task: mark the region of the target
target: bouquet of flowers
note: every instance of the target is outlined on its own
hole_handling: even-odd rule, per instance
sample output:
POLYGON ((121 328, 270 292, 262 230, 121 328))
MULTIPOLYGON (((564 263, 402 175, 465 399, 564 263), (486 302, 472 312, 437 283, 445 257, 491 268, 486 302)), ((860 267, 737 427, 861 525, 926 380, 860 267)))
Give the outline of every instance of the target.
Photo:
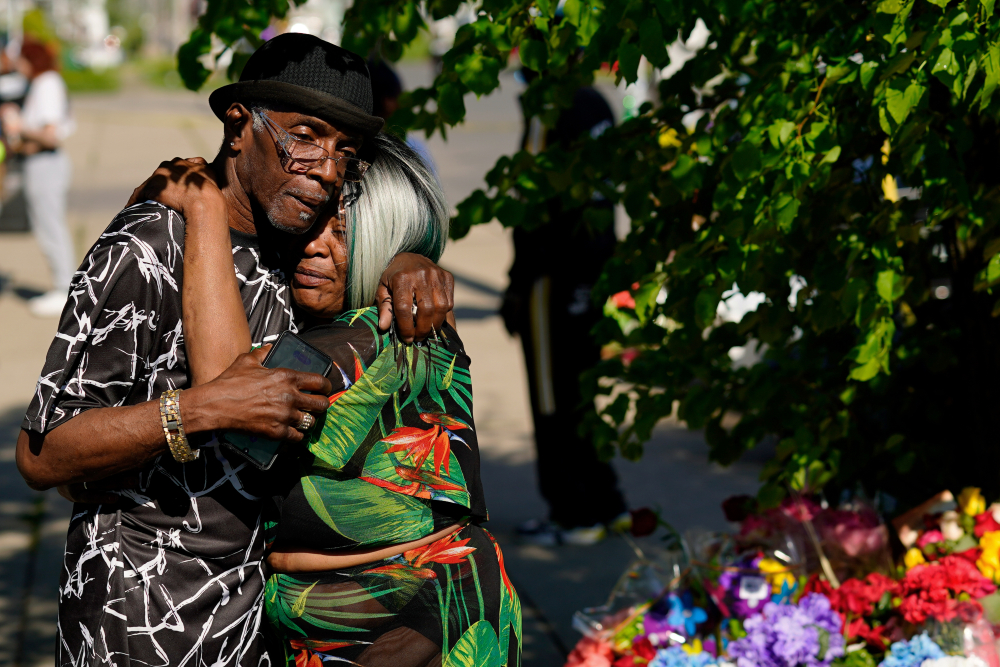
POLYGON ((568 667, 843 667, 1000 667, 993 624, 1000 625, 1000 504, 988 506, 978 489, 966 489, 956 498, 946 491, 893 521, 906 553, 896 566, 889 556, 887 527, 869 505, 857 502, 830 509, 808 498, 794 499, 775 509, 760 510, 750 498, 732 499, 723 505, 728 518, 741 522, 736 535, 690 532, 683 539, 684 554, 658 576, 649 576, 651 564, 636 563, 605 606, 578 613, 574 624, 586 634, 569 658, 568 667))

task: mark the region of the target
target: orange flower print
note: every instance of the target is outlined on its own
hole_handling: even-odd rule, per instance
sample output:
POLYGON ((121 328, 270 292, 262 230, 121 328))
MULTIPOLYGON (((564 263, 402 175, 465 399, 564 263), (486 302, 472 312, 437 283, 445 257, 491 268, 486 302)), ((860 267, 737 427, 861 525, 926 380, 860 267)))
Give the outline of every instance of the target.
POLYGON ((445 474, 450 473, 450 442, 453 436, 449 431, 466 429, 470 427, 459 419, 443 413, 421 413, 420 417, 424 422, 432 424, 432 428, 426 430, 414 427, 401 427, 395 429, 382 441, 391 445, 387 453, 404 452, 403 459, 410 459, 417 470, 421 469, 426 461, 433 455, 432 473, 440 475, 442 468, 445 474))
POLYGON ((313 653, 307 649, 303 649, 295 655, 295 663, 296 667, 322 667, 323 663, 321 657, 317 654, 313 653))
POLYGON ((437 573, 431 568, 427 567, 428 563, 449 564, 459 564, 477 549, 465 546, 471 539, 457 540, 459 530, 430 544, 406 551, 402 555, 404 562, 397 562, 367 570, 364 574, 380 574, 395 577, 414 577, 422 579, 437 579, 437 573))
POLYGON ((442 413, 421 413, 420 417, 424 422, 445 427, 451 430, 456 430, 467 429, 470 427, 466 423, 452 416, 442 413))
POLYGON ((295 659, 295 667, 323 667, 323 661, 321 657, 317 652, 321 652, 330 651, 354 645, 356 642, 327 642, 318 640, 302 639, 292 639, 290 642, 290 647, 297 652, 295 659))
POLYGON ((373 477, 361 477, 362 480, 383 488, 399 493, 420 498, 429 499, 433 497, 431 490, 444 491, 465 491, 464 487, 446 481, 442 478, 427 471, 422 471, 400 466, 395 466, 396 474, 411 484, 403 485, 373 477))
POLYGON ((449 472, 450 464, 449 456, 450 452, 450 440, 445 430, 439 426, 435 426, 427 430, 414 427, 401 427, 395 429, 382 441, 391 445, 386 451, 390 453, 399 452, 405 452, 402 458, 411 460, 415 468, 419 470, 433 453, 433 459, 432 472, 437 473, 443 468, 446 474, 449 472))
POLYGON ((426 563, 455 564, 460 563, 477 549, 465 546, 472 539, 457 540, 460 531, 456 531, 430 544, 403 552, 403 557, 414 567, 423 567, 426 563))
POLYGON ((505 568, 504 558, 499 545, 493 536, 487 530, 486 533, 493 545, 496 553, 503 582, 511 598, 514 598, 514 589, 505 568))

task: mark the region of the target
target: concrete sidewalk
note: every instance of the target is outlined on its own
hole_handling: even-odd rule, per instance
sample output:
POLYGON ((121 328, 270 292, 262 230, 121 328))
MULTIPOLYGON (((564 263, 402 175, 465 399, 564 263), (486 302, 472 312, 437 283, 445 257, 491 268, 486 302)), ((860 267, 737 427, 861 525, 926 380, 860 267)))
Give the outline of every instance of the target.
MULTIPOLYGON (((547 548, 517 544, 512 535, 517 523, 546 514, 535 486, 530 417, 520 344, 507 335, 496 312, 511 257, 510 234, 495 223, 475 229, 467 238, 450 246, 441 263, 455 273, 458 323, 474 363, 476 410, 491 528, 503 545, 509 573, 521 594, 525 612, 525 666, 557 667, 578 637, 569 624, 574 610, 601 603, 632 556, 624 543, 614 539, 593 547, 547 548)), ((61 566, 62 543, 72 508, 53 491, 38 493, 27 488, 15 470, 14 442, 57 321, 30 317, 24 298, 48 289, 46 266, 30 234, 0 234, 0 275, 8 278, 0 298, 0 586, 0 665, 53 665, 56 589, 61 566)), ((162 92, 135 87, 118 94, 74 97, 73 106, 79 128, 66 147, 75 165, 69 211, 71 231, 80 257, 126 201, 131 191, 163 160, 176 156, 213 155, 221 140, 220 125, 208 108, 206 96, 187 92, 162 92)), ((726 470, 708 464, 702 436, 667 422, 660 427, 641 464, 615 461, 632 506, 656 505, 679 530, 696 525, 725 529, 718 503, 728 495, 755 491, 760 464, 746 461, 726 470)), ((436 137, 428 143, 453 206, 478 186, 497 157, 516 148, 521 131, 514 79, 504 74, 502 90, 483 100, 468 99, 468 122, 450 132, 447 144, 436 137)), ((428 81, 428 67, 403 68, 404 82, 411 87, 428 81)))

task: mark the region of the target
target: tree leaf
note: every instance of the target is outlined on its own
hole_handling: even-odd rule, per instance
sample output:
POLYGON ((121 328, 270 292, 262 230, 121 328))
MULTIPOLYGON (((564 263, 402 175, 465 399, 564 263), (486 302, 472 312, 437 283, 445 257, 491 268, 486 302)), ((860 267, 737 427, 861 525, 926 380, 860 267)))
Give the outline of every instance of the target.
POLYGON ((484 56, 478 53, 472 53, 457 61, 454 67, 461 81, 473 92, 478 96, 489 94, 499 86, 499 74, 501 67, 500 62, 497 58, 484 56))
POLYGON ((437 98, 439 110, 449 124, 456 124, 464 119, 466 111, 463 96, 464 91, 457 84, 446 84, 441 85, 438 89, 437 98))
POLYGON ((878 62, 867 61, 861 64, 861 78, 862 86, 866 89, 868 88, 870 83, 878 69, 878 62))
POLYGON ((700 290, 695 300, 695 319, 697 324, 701 327, 709 326, 715 319, 720 298, 717 290, 710 288, 700 290))
POLYGON ((523 65, 529 69, 537 72, 541 72, 545 70, 548 57, 548 50, 545 42, 535 39, 525 39, 519 45, 519 56, 523 65))
POLYGON ((640 48, 636 45, 631 43, 627 43, 620 46, 618 52, 618 61, 619 73, 624 79, 629 84, 636 82, 638 78, 637 72, 641 56, 640 48))
POLYGON ((820 163, 835 163, 839 157, 841 153, 841 146, 833 146, 824 156, 820 163))
POLYGON ((910 81, 903 89, 902 85, 906 82, 895 82, 886 92, 886 108, 895 122, 900 125, 906 120, 913 109, 919 102, 926 88, 915 81, 910 81))
POLYGON ((789 193, 782 193, 778 198, 775 207, 774 219, 779 229, 786 233, 790 232, 792 223, 795 219, 798 213, 800 205, 800 201, 789 193))
POLYGON ((655 16, 648 16, 641 21, 639 25, 640 47, 647 59, 656 67, 665 67, 669 61, 662 29, 660 22, 655 16))
POLYGON ((635 311, 640 323, 644 323, 648 320, 654 309, 657 296, 659 295, 661 288, 661 283, 657 280, 651 280, 640 285, 639 289, 634 292, 635 311))
POLYGON ((985 111, 988 106, 1000 80, 1000 44, 992 44, 983 56, 983 67, 986 77, 980 100, 980 112, 985 111))
POLYGON ((759 150, 751 143, 747 141, 743 141, 737 147, 732 156, 732 165, 734 173, 739 180, 746 181, 756 174, 761 169, 761 158, 759 150))
POLYGON ((906 4, 905 0, 881 0, 877 7, 877 11, 882 13, 895 14, 902 10, 906 4))
POLYGON ((876 283, 877 292, 884 301, 891 304, 893 301, 893 295, 896 276, 895 272, 891 270, 888 270, 879 272, 876 283))

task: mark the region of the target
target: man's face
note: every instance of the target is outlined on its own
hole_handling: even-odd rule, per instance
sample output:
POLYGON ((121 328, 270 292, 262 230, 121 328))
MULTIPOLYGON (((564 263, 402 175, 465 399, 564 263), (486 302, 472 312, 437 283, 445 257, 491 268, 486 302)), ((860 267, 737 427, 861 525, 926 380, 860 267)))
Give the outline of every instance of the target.
POLYGON ((329 123, 314 116, 292 111, 269 111, 264 115, 258 114, 244 127, 242 157, 237 162, 239 177, 252 201, 259 205, 272 225, 282 231, 298 235, 308 231, 325 205, 338 196, 343 184, 343 170, 331 159, 300 163, 288 158, 287 151, 291 151, 296 139, 320 146, 332 157, 355 157, 362 143, 359 136, 339 130, 329 123), (275 124, 269 128, 267 119, 275 124), (284 140, 285 148, 280 145, 284 140))

